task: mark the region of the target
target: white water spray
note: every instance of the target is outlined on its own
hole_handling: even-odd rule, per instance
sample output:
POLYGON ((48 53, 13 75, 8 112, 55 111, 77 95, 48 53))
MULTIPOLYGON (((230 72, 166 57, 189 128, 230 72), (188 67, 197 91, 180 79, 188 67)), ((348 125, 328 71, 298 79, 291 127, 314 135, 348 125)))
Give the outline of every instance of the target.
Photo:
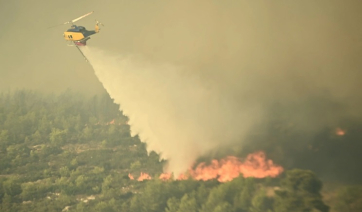
POLYGON ((160 154, 162 158, 168 160, 168 166, 166 171, 170 171, 176 174, 186 171, 199 156, 215 148, 219 145, 240 140, 252 124, 250 120, 256 120, 255 113, 256 108, 242 108, 233 106, 232 101, 215 90, 204 87, 198 79, 187 76, 181 74, 181 69, 170 65, 158 65, 146 62, 136 57, 115 55, 92 47, 87 47, 82 49, 93 67, 96 75, 110 95, 120 107, 124 114, 129 117, 132 135, 138 134, 142 142, 146 142, 148 151, 153 150, 160 154))

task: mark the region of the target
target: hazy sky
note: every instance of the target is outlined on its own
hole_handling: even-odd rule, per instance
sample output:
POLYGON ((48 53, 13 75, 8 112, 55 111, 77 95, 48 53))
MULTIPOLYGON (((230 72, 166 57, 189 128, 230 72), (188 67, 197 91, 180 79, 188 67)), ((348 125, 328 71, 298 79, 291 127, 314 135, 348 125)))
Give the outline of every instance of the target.
POLYGON ((93 94, 104 90, 90 65, 84 61, 76 48, 67 46, 63 38, 63 31, 67 29, 67 25, 49 29, 48 27, 73 19, 94 9, 94 14, 77 23, 93 30, 95 18, 104 23, 105 27, 88 41, 88 45, 123 55, 137 55, 155 63, 166 63, 183 68, 183 74, 201 78, 205 86, 236 100, 247 98, 248 103, 264 104, 273 101, 294 101, 320 95, 328 96, 354 108, 359 113, 361 100, 362 54, 361 1, 357 0, 340 1, 334 0, 304 1, 232 1, 200 0, 168 1, 162 0, 148 1, 114 0, 104 1, 86 0, 74 1, 18 0, 10 1, 0 0, 0 17, 2 21, 2 31, 0 39, 0 90, 19 88, 28 88, 61 92, 68 88, 93 94))
MULTIPOLYGON (((110 17, 122 20, 123 15, 120 13, 123 9, 116 9, 114 4, 107 4, 106 1, 71 1, 67 0, 62 2, 56 1, 37 0, 33 1, 21 0, 10 1, 0 0, 0 17, 2 21, 2 32, 0 35, 0 65, 0 90, 7 90, 10 88, 24 88, 39 89, 43 91, 52 91, 61 92, 68 88, 79 91, 84 91, 94 93, 104 90, 96 78, 91 67, 82 58, 76 48, 67 46, 63 38, 63 32, 70 26, 66 25, 50 29, 48 27, 73 19, 90 11, 95 10, 95 14, 88 18, 78 22, 80 24, 90 29, 94 29, 94 21, 96 18, 105 23, 108 29, 104 31, 103 35, 95 35, 88 44, 103 45, 103 40, 110 44, 110 34, 118 32, 122 32, 122 26, 125 22, 125 20, 118 23, 118 21, 109 22, 110 17)), ((121 34, 119 34, 118 39, 111 41, 114 43, 120 43, 121 34)), ((116 7, 120 7, 123 3, 117 3, 116 7)))
POLYGON ((67 26, 49 29, 47 27, 70 20, 90 11, 94 10, 95 14, 77 23, 93 30, 95 17, 106 25, 100 34, 93 36, 87 44, 118 52, 139 54, 151 59, 192 66, 192 72, 197 69, 197 74, 219 77, 220 69, 229 69, 227 78, 239 79, 240 69, 247 68, 261 75, 269 76, 283 60, 285 68, 291 63, 303 70, 303 63, 311 64, 309 60, 323 61, 324 67, 328 67, 328 63, 340 70, 340 74, 331 74, 330 79, 341 78, 346 86, 350 86, 349 80, 359 81, 361 74, 351 77, 342 77, 344 71, 349 73, 350 69, 361 70, 361 19, 361 4, 359 0, 337 1, 332 0, 308 1, 204 1, 151 1, 111 0, 107 1, 83 0, 76 1, 16 0, 12 1, 0 0, 0 17, 2 21, 2 28, 0 36, 0 90, 22 87, 52 91, 62 91, 69 87, 77 90, 93 92, 102 91, 102 87, 94 75, 90 66, 84 61, 75 48, 68 47, 63 39, 62 35, 67 26), (296 60, 297 54, 304 55, 296 60))

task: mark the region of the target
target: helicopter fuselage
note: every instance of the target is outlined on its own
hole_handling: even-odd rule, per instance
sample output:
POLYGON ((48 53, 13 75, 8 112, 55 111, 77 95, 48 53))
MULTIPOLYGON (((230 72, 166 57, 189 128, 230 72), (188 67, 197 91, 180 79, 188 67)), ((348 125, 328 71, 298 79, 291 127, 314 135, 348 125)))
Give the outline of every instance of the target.
POLYGON ((85 28, 86 27, 73 25, 72 27, 65 32, 64 33, 64 39, 68 41, 72 41, 77 45, 81 46, 85 46, 88 39, 90 39, 89 35, 90 36, 97 33, 97 31, 95 30, 91 30, 89 31, 85 28))

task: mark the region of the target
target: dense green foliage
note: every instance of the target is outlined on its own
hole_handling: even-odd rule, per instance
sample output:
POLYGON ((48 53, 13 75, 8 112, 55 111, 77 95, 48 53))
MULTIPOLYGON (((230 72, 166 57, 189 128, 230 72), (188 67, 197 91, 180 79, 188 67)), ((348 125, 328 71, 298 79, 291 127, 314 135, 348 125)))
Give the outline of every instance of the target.
MULTIPOLYGON (((1 94, 0 102, 0 211, 99 211, 110 212, 114 211, 151 212, 161 211, 172 212, 251 212, 318 211, 325 212, 330 210, 324 203, 321 195, 322 183, 313 172, 302 170, 289 170, 278 179, 256 179, 239 177, 230 182, 183 180, 179 181, 161 181, 156 178, 162 171, 163 161, 159 162, 159 156, 153 152, 147 154, 145 146, 137 137, 131 137, 127 119, 108 96, 88 98, 68 92, 55 96, 45 96, 27 91, 19 91, 12 94, 1 94), (156 179, 139 182, 128 178, 128 173, 138 176, 142 172, 147 172, 156 179)), ((338 207, 344 210, 361 207, 361 196, 355 195, 361 191, 351 188, 342 191, 338 207)))

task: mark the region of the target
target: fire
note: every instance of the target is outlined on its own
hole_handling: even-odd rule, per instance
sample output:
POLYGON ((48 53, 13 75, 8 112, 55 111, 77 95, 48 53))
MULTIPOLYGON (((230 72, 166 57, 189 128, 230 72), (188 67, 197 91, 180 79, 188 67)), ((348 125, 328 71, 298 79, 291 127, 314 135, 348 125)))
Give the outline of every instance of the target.
POLYGON ((141 173, 138 179, 136 180, 140 181, 153 179, 146 173, 141 172, 141 173))
POLYGON ((177 179, 178 180, 186 180, 190 178, 191 177, 187 174, 180 174, 177 179))
POLYGON ((167 180, 171 179, 172 175, 171 173, 162 173, 159 177, 159 179, 163 180, 167 180))
POLYGON ((132 180, 134 180, 133 174, 132 176, 129 172, 128 177, 132 180))
MULTIPOLYGON (((229 156, 219 161, 213 159, 209 165, 203 162, 198 165, 193 169, 189 169, 187 173, 179 175, 176 179, 179 180, 185 180, 191 178, 195 180, 200 180, 205 181, 209 180, 216 179, 220 182, 225 182, 230 181, 237 177, 241 174, 245 177, 263 178, 268 177, 276 177, 284 171, 283 167, 274 164, 272 160, 266 158, 265 152, 260 151, 248 155, 244 160, 233 156, 229 156)), ((162 173, 158 179, 165 180, 173 179, 172 173, 162 173)), ((137 180, 140 181, 152 179, 147 173, 142 172, 137 180)), ((128 177, 132 180, 135 178, 129 173, 128 177)))
POLYGON ((337 129, 336 127, 335 134, 339 136, 344 136, 346 133, 346 131, 338 127, 337 129))
MULTIPOLYGON (((274 164, 273 161, 266 159, 265 153, 260 151, 255 153, 249 154, 244 161, 239 158, 233 156, 229 156, 224 159, 219 160, 212 160, 210 166, 205 163, 198 164, 195 169, 190 169, 186 175, 179 175, 178 180, 186 179, 190 177, 196 180, 201 180, 205 181, 213 179, 216 179, 220 182, 226 182, 231 180, 237 177, 241 174, 245 177, 263 178, 268 177, 275 177, 283 172, 283 168, 280 166, 274 164)), ((171 174, 164 173, 166 174, 161 174, 160 179, 166 180, 171 178, 171 174)))
MULTIPOLYGON (((143 172, 142 171, 140 175, 137 180, 138 181, 148 180, 152 179, 149 175, 149 174, 143 172)), ((128 176, 130 180, 134 180, 135 179, 133 175, 129 173, 128 176)))
POLYGON ((239 158, 231 156, 228 157, 219 161, 213 160, 211 165, 207 166, 203 163, 198 165, 195 170, 192 171, 191 174, 195 179, 200 180, 218 179, 218 181, 223 182, 230 181, 237 177, 241 174, 245 177, 263 178, 268 177, 275 177, 279 175, 284 169, 280 166, 274 165, 271 160, 267 160, 264 152, 256 152, 248 155, 243 163, 239 158))

